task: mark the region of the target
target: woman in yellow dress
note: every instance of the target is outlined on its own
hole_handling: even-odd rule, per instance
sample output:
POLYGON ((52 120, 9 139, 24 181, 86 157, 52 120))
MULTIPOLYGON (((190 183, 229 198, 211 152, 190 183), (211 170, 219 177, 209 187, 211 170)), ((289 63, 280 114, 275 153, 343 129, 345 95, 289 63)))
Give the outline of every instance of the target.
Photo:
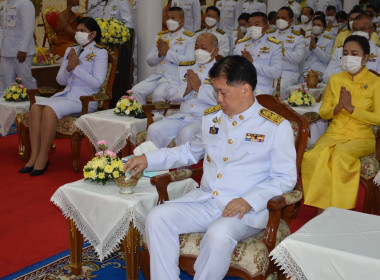
POLYGON ((332 75, 329 80, 319 112, 322 119, 332 120, 325 134, 320 137, 312 150, 305 153, 302 165, 302 177, 305 199, 305 204, 324 209, 331 206, 346 209, 355 208, 358 191, 360 175, 360 158, 373 153, 375 149, 375 136, 371 125, 380 126, 380 78, 368 70, 365 65, 369 58, 370 48, 368 40, 361 36, 353 35, 346 39, 343 47, 342 66, 346 71, 332 75))

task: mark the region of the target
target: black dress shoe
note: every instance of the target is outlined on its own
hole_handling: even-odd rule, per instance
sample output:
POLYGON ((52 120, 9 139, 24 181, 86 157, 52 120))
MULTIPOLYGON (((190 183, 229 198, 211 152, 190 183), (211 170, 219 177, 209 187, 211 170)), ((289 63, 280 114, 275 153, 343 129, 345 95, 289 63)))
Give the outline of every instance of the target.
POLYGON ((49 161, 48 160, 45 166, 46 167, 41 170, 33 169, 30 173, 31 176, 38 176, 43 174, 47 169, 49 165, 49 161))
POLYGON ((33 170, 34 166, 30 166, 30 167, 25 166, 17 171, 20 173, 29 173, 33 170))

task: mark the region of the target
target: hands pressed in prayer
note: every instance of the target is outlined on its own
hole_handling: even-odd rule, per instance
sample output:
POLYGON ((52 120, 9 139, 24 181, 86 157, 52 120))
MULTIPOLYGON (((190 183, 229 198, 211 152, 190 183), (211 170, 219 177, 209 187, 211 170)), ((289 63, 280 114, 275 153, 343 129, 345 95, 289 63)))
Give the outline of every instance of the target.
POLYGON ((236 198, 230 201, 226 206, 223 211, 222 216, 225 217, 232 217, 238 214, 239 214, 238 218, 240 219, 243 218, 244 215, 252 209, 252 208, 247 201, 240 197, 241 198, 236 198))
POLYGON ((69 51, 68 56, 68 64, 66 68, 67 71, 69 72, 75 69, 79 64, 79 58, 75 50, 73 48, 69 51))
POLYGON ((339 102, 334 109, 334 115, 336 115, 343 109, 344 109, 350 113, 352 113, 354 109, 354 107, 351 102, 351 93, 343 86, 342 85, 340 92, 340 97, 339 102))
POLYGON ((166 56, 169 49, 169 45, 166 41, 162 39, 158 39, 157 42, 158 53, 159 57, 166 56))
POLYGON ((311 38, 309 46, 309 50, 311 51, 316 48, 316 41, 314 36, 311 36, 311 38))
POLYGON ((194 90, 194 91, 199 92, 199 89, 202 84, 199 78, 198 74, 196 74, 192 69, 188 69, 186 74, 187 82, 187 87, 185 91, 184 96, 185 96, 194 90))

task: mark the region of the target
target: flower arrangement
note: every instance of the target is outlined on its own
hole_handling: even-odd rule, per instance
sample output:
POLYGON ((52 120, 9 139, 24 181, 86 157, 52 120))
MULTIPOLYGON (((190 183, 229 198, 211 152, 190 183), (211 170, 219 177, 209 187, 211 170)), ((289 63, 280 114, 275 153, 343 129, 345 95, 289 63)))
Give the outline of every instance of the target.
POLYGON ((14 83, 10 86, 4 91, 4 98, 6 101, 13 102, 29 101, 29 96, 26 91, 26 89, 21 83, 22 79, 18 77, 16 77, 16 82, 14 83))
POLYGON ((121 159, 113 152, 107 149, 107 144, 108 144, 106 140, 102 140, 97 142, 98 147, 99 145, 100 151, 94 155, 96 156, 86 164, 83 169, 84 175, 84 180, 90 180, 93 182, 102 183, 104 186, 107 181, 117 178, 121 176, 125 176, 124 170, 124 166, 121 159))
POLYGON ((124 114, 130 116, 135 116, 142 113, 142 109, 141 105, 132 95, 132 90, 130 90, 126 91, 127 95, 122 96, 120 100, 117 103, 115 108, 114 109, 114 113, 117 114, 124 114))
POLYGON ((101 18, 96 18, 96 20, 101 29, 102 33, 102 37, 101 42, 106 45, 112 48, 116 46, 120 46, 125 44, 130 41, 131 36, 131 32, 130 31, 123 22, 121 22, 114 18, 103 19, 101 18))
POLYGON ((54 64, 55 62, 55 57, 47 48, 41 47, 36 47, 36 52, 34 57, 33 58, 32 63, 35 65, 47 65, 54 64))
POLYGON ((294 91, 291 94, 288 98, 288 101, 291 106, 310 106, 314 104, 315 102, 315 98, 311 95, 309 90, 307 87, 306 83, 302 83, 301 86, 301 88, 298 88, 294 91))

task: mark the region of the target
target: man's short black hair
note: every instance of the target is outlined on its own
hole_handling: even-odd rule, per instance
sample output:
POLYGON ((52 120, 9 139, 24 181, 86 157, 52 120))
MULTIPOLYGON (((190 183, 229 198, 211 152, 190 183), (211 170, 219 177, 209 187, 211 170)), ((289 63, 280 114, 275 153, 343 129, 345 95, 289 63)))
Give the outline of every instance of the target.
POLYGON ((248 83, 251 87, 253 92, 255 90, 257 82, 257 75, 256 70, 252 63, 242 56, 238 55, 234 55, 225 57, 216 62, 210 70, 209 73, 210 78, 213 79, 220 77, 226 78, 226 82, 228 86, 233 86, 240 85, 248 83))
POLYGON ((271 11, 270 13, 269 11, 268 17, 268 21, 270 21, 276 18, 277 16, 277 12, 275 11, 271 11))
POLYGON ((336 7, 331 5, 329 5, 328 7, 327 5, 326 11, 332 11, 332 10, 336 12, 336 7))
POLYGON ((220 10, 215 6, 210 6, 206 8, 206 14, 207 12, 207 11, 211 10, 216 12, 219 18, 220 16, 220 10))
POLYGON ((243 20, 247 21, 247 23, 250 16, 250 14, 248 13, 243 13, 238 17, 238 21, 243 20))
POLYGON ((288 13, 289 19, 292 19, 294 16, 293 10, 289 7, 288 6, 284 6, 280 8, 279 11, 284 10, 286 10, 288 13))
POLYGON ((268 22, 268 18, 266 14, 261 12, 255 12, 251 14, 250 14, 249 18, 254 17, 261 17, 264 23, 267 24, 268 22))

